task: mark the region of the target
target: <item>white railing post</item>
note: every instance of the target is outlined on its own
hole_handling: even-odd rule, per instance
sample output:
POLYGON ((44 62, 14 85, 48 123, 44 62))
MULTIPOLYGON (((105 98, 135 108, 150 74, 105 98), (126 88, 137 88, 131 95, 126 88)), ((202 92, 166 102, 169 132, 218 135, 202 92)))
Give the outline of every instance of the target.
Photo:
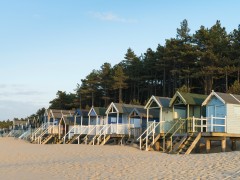
POLYGON ((154 126, 152 131, 153 137, 153 143, 154 141, 155 136, 154 138, 155 135, 155 132, 156 124, 154 120, 154 126))
POLYGON ((211 132, 213 132, 213 115, 211 115, 211 132))
POLYGON ((227 132, 227 122, 226 124, 227 120, 227 117, 225 115, 225 121, 224 119, 225 123, 225 132, 227 132))

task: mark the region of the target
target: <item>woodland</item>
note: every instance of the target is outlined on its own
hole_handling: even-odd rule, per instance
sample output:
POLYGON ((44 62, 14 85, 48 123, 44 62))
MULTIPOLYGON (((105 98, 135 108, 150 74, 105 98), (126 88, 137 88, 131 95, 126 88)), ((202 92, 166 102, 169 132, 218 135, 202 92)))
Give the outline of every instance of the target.
POLYGON ((92 70, 81 82, 76 85, 75 92, 71 93, 67 93, 64 91, 58 91, 55 98, 50 103, 50 108, 59 109, 65 109, 82 108, 87 109, 92 106, 107 107, 110 102, 128 103, 135 104, 140 104, 144 105, 149 98, 153 95, 167 97, 172 97, 177 90, 187 92, 203 94, 208 94, 213 90, 219 92, 227 92, 236 94, 240 94, 239 80, 240 76, 240 25, 235 29, 228 33, 218 20, 211 28, 202 26, 191 35, 189 25, 186 19, 180 23, 180 27, 176 31, 176 38, 166 39, 164 46, 159 44, 155 50, 149 48, 139 56, 135 54, 133 48, 128 48, 123 60, 113 66, 107 62, 102 65, 98 70, 92 70))
MULTIPOLYGON (((144 105, 152 95, 167 97, 172 97, 177 90, 187 92, 203 94, 208 94, 213 90, 217 92, 224 92, 236 94, 240 94, 240 86, 239 82, 240 74, 240 25, 235 29, 228 33, 226 28, 222 26, 219 20, 210 28, 202 26, 192 34, 190 28, 186 19, 180 23, 180 27, 176 29, 176 38, 166 39, 164 45, 158 44, 155 50, 150 48, 141 54, 137 56, 133 49, 128 47, 123 59, 117 65, 112 65, 106 61, 98 70, 94 69, 83 79, 77 84, 73 92, 68 93, 65 91, 60 90, 56 93, 56 97, 48 103, 50 103, 49 108, 56 109, 63 109, 67 110, 79 108, 82 109, 88 109, 92 106, 101 107, 106 107, 112 102, 139 104, 144 105)), ((30 116, 31 117, 37 116, 45 111, 42 107, 37 113, 30 116)))

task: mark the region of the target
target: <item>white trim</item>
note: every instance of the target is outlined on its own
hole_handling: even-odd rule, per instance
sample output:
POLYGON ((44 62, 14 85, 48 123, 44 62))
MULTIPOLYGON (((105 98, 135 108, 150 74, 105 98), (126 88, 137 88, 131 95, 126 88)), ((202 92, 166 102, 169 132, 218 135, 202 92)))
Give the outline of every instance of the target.
POLYGON ((105 114, 109 114, 112 107, 116 110, 116 113, 120 113, 119 112, 114 103, 112 102, 107 109, 105 113, 105 114))
POLYGON ((133 112, 136 112, 139 117, 142 118, 141 115, 141 113, 137 110, 139 109, 135 108, 129 113, 128 118, 130 118, 133 112))
POLYGON ((217 93, 212 90, 211 94, 206 98, 202 104, 202 106, 203 106, 207 105, 210 100, 212 97, 213 96, 214 96, 220 100, 223 104, 227 104, 226 103, 217 93))
POLYGON ((236 98, 233 94, 230 94, 232 97, 240 103, 240 100, 236 98))
POLYGON ((182 100, 185 105, 187 104, 186 100, 183 98, 179 91, 177 91, 174 95, 169 104, 169 107, 172 107, 174 102, 178 96, 181 100, 182 100))
POLYGON ((97 117, 98 115, 95 110, 93 105, 89 111, 88 116, 90 116, 92 109, 96 115, 97 117))
POLYGON ((156 97, 152 95, 150 99, 148 101, 144 108, 145 109, 150 108, 151 105, 153 101, 154 100, 158 105, 160 109, 162 106, 156 98, 156 97))

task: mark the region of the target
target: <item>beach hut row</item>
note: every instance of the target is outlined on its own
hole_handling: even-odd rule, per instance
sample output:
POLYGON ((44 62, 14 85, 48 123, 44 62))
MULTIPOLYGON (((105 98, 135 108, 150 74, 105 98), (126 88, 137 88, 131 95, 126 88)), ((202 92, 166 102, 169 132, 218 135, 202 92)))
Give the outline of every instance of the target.
POLYGON ((201 138, 206 139, 206 148, 210 149, 211 141, 216 140, 222 141, 222 148, 224 152, 227 137, 231 137, 234 142, 240 138, 240 113, 240 96, 226 93, 220 93, 212 91, 210 95, 205 95, 190 93, 176 92, 172 98, 153 96, 149 99, 145 106, 117 103, 112 102, 107 108, 97 107, 92 107, 89 111, 83 110, 56 110, 50 109, 46 110, 44 124, 32 133, 31 142, 42 144, 49 143, 66 143, 90 144, 94 145, 99 144, 103 145, 107 143, 124 144, 130 144, 137 143, 140 149, 149 150, 153 149, 168 152, 188 154, 198 145, 201 138))

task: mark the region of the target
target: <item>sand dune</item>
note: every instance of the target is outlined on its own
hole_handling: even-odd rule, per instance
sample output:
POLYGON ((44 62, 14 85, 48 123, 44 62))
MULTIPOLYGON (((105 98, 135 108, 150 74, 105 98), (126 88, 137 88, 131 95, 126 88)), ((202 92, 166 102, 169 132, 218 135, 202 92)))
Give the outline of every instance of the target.
POLYGON ((0 171, 1 179, 240 179, 240 151, 233 152, 205 154, 177 155, 170 155, 158 152, 145 152, 132 147, 122 146, 112 146, 108 145, 104 146, 74 145, 43 145, 31 144, 22 140, 11 138, 0 138, 0 171))

